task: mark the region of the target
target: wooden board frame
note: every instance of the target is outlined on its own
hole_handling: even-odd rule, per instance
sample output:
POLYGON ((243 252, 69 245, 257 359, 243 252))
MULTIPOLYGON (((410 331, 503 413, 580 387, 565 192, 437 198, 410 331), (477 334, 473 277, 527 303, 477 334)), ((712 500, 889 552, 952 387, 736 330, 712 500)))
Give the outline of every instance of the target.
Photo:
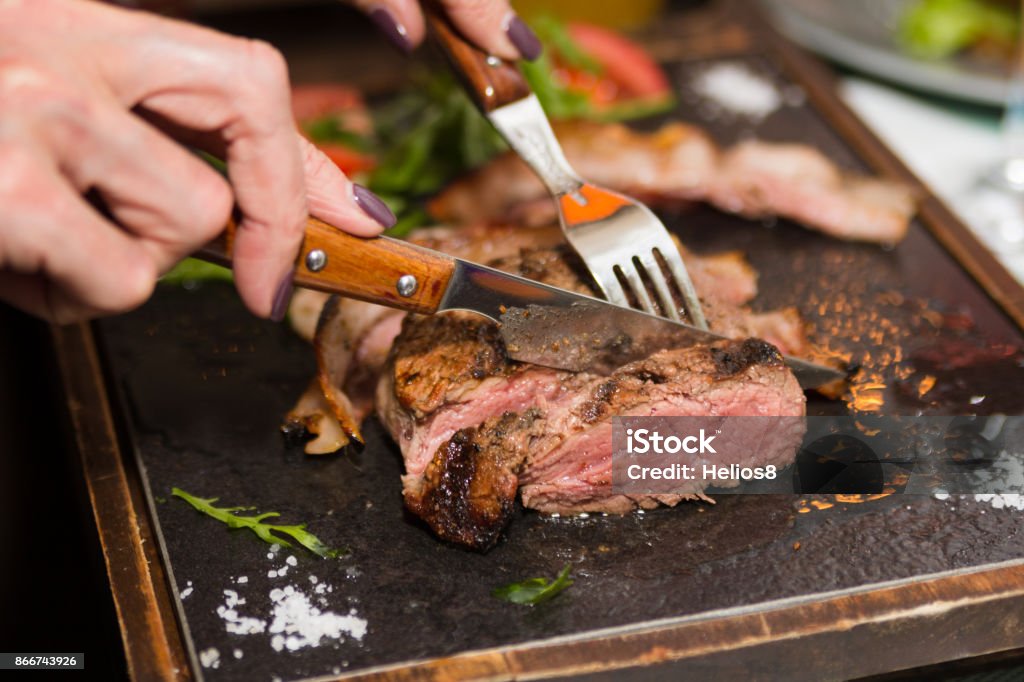
MULTIPOLYGON (((821 680, 871 675, 1024 647, 1024 559, 1008 563, 763 605, 755 612, 747 608, 710 613, 353 672, 338 679, 368 680, 543 679, 577 676, 641 679, 688 674, 763 679, 821 680)), ((136 680, 186 680, 192 677, 153 525, 130 448, 123 447, 92 328, 81 324, 52 328, 58 362, 117 611, 130 675, 136 680)), ((835 95, 831 73, 819 62, 783 40, 757 18, 755 30, 793 78, 803 86, 815 107, 863 159, 880 174, 907 182, 921 191, 921 218, 928 229, 1018 326, 1024 328, 1024 289, 945 206, 929 192, 835 95)))

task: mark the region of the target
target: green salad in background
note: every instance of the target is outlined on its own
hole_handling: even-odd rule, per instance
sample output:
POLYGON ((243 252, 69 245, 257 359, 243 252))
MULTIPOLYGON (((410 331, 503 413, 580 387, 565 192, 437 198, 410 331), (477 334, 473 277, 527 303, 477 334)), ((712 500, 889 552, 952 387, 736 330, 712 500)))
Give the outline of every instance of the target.
POLYGON ((911 54, 924 58, 935 59, 966 53, 988 61, 1004 62, 1013 58, 1020 29, 1020 3, 1014 0, 919 0, 911 4, 900 20, 898 28, 898 38, 902 46, 911 54))

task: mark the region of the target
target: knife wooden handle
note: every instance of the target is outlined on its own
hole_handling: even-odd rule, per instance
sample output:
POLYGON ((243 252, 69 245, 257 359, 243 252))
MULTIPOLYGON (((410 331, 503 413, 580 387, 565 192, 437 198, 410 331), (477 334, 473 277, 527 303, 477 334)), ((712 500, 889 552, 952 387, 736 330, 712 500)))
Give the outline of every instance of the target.
MULTIPOLYGON (((455 261, 448 256, 395 239, 385 237, 367 238, 355 237, 312 217, 307 222, 304 241, 297 261, 294 284, 407 311, 428 314, 435 312, 440 304, 455 267, 455 261)), ((237 223, 232 219, 220 236, 197 253, 198 257, 224 265, 230 265, 237 223)))
POLYGON ((488 113, 500 107, 522 99, 532 94, 530 88, 523 76, 514 65, 496 57, 491 56, 465 39, 434 0, 422 3, 428 24, 456 73, 464 83, 469 93, 483 113, 488 113))

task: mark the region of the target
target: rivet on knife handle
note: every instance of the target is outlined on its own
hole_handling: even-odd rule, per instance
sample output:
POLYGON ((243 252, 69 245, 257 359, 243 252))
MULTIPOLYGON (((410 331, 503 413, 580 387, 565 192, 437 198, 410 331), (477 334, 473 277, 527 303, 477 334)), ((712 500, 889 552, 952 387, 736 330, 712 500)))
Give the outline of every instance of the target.
MULTIPOLYGON (((385 237, 362 238, 351 235, 314 218, 309 218, 294 280, 296 285, 414 312, 428 314, 435 312, 440 304, 455 267, 454 260, 442 254, 420 248, 406 242, 385 237)), ((236 223, 232 220, 221 235, 197 254, 205 259, 230 265, 236 223)))
POLYGON ((529 86, 522 75, 514 65, 488 54, 465 39, 453 25, 435 1, 423 2, 430 28, 459 77, 464 81, 470 94, 482 111, 486 113, 510 103, 520 100, 531 94, 529 86))

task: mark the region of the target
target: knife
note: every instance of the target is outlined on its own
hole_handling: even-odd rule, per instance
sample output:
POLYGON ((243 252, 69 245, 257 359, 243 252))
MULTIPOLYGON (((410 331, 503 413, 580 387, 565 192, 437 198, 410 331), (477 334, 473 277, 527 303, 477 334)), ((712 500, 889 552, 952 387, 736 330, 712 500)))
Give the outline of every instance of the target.
MULTIPOLYGON (((546 285, 390 237, 362 238, 350 235, 317 219, 309 217, 294 279, 294 284, 424 315, 456 310, 480 313, 497 323, 511 359, 559 369, 607 374, 627 363, 662 349, 728 340, 722 336, 696 327, 546 285)), ((846 378, 841 371, 795 358, 784 358, 803 388, 815 388, 846 378)), ((196 255, 226 265, 230 263, 236 225, 232 220, 223 234, 196 255)))

